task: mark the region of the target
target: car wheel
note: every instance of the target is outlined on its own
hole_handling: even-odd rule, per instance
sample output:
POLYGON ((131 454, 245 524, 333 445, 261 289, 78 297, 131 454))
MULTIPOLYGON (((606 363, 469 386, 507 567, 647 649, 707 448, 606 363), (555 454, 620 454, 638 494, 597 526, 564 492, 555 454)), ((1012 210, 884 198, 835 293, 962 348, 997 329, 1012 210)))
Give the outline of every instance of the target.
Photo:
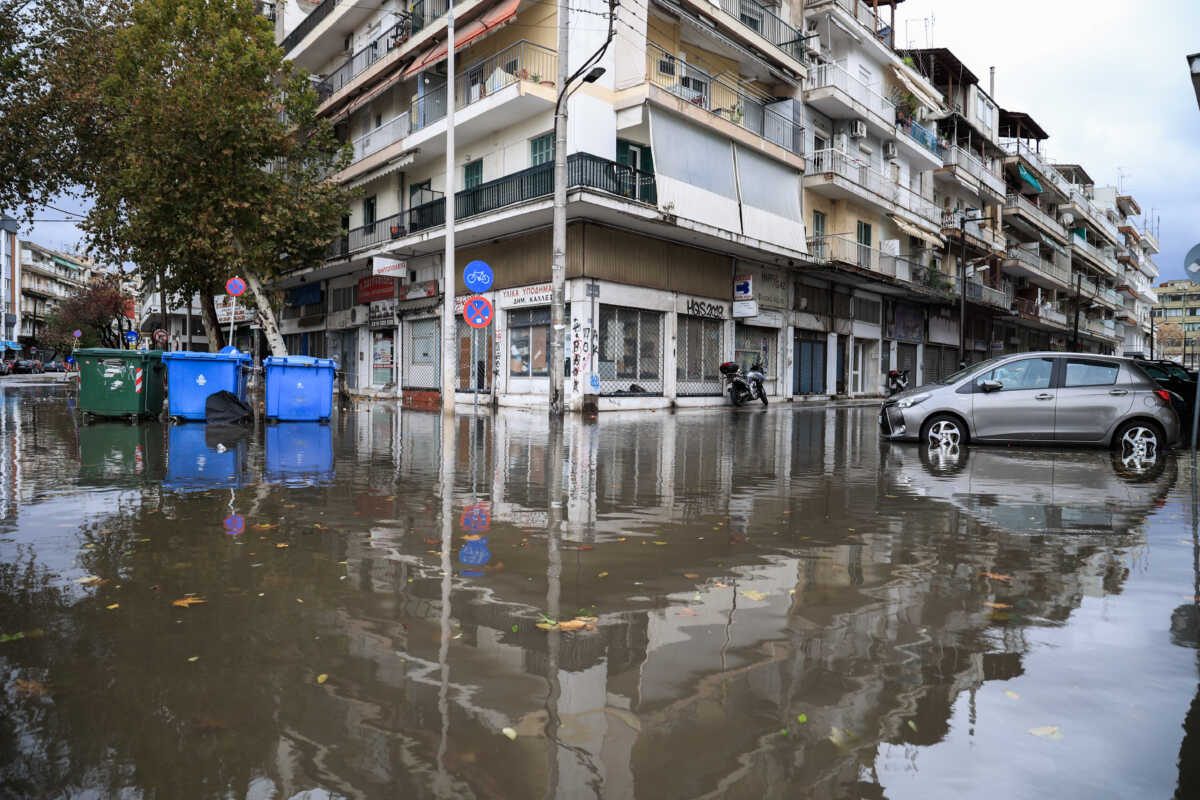
POLYGON ((957 418, 947 414, 939 414, 926 421, 921 431, 921 442, 930 447, 958 447, 967 443, 968 434, 963 423, 957 418))
POLYGON ((1163 442, 1163 435, 1159 427, 1154 423, 1138 420, 1133 420, 1120 426, 1114 436, 1113 449, 1121 454, 1122 458, 1128 458, 1140 461, 1151 461, 1156 460, 1163 442))

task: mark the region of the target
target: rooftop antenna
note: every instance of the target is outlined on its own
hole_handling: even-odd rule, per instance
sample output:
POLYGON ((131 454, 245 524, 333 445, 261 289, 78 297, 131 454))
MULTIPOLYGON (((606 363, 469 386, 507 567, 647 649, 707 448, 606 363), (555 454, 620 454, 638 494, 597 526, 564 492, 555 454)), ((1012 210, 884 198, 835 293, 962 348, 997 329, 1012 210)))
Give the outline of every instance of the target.
POLYGON ((1125 194, 1125 183, 1127 176, 1126 169, 1118 165, 1116 168, 1118 175, 1118 185, 1117 183, 1118 194, 1125 194))
POLYGON ((929 17, 928 30, 928 47, 934 47, 934 33, 933 33, 936 20, 935 15, 931 12, 929 17))

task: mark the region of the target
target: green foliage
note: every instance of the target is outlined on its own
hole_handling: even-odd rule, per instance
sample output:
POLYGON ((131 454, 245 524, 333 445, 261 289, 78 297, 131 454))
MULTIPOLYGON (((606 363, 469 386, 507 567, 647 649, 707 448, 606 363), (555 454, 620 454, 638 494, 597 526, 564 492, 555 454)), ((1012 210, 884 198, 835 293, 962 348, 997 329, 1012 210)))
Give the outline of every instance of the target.
POLYGON ((117 276, 105 276, 98 279, 61 303, 55 314, 50 317, 40 345, 62 352, 69 350, 76 343, 72 332, 77 329, 83 334, 78 343, 80 347, 123 347, 123 333, 133 328, 132 321, 127 315, 127 311, 133 304, 134 298, 124 291, 117 276))

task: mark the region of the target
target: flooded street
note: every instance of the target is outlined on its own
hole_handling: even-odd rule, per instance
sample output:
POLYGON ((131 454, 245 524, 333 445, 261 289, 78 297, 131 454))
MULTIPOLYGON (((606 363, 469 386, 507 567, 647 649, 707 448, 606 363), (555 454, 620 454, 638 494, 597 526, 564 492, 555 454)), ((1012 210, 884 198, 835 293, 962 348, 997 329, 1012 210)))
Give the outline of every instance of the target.
POLYGON ((16 797, 681 798, 1200 797, 1197 569, 1190 462, 1172 455, 1133 471, 1103 452, 981 448, 950 454, 879 443, 874 407, 614 413, 550 430, 544 413, 503 412, 446 426, 439 415, 380 407, 341 410, 330 425, 292 423, 229 432, 193 425, 80 424, 65 384, 4 389, 0 458, 0 795, 16 797))

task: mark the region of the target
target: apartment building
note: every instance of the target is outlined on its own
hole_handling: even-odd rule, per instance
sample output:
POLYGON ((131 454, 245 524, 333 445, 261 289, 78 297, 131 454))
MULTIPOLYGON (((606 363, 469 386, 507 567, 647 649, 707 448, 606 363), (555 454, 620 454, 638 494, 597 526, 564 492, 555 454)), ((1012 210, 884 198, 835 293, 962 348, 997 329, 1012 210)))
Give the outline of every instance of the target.
POLYGON ((1156 357, 1174 360, 1194 369, 1200 362, 1195 350, 1200 344, 1200 284, 1190 280, 1171 280, 1160 284, 1157 289, 1157 301, 1151 311, 1155 324, 1154 336, 1156 357))
POLYGON ((1150 310, 1157 302, 1157 295, 1152 286, 1158 275, 1158 269, 1152 258, 1159 252, 1157 237, 1157 223, 1144 215, 1133 195, 1117 187, 1105 186, 1095 188, 1094 201, 1106 210, 1124 238, 1123 246, 1117 247, 1115 252, 1120 271, 1115 282, 1123 303, 1116 308, 1115 319, 1122 339, 1120 352, 1126 355, 1148 356, 1150 352, 1150 310))
MULTIPOLYGON (((575 92, 568 104, 568 406, 578 409, 590 395, 600 408, 657 407, 721 402, 720 362, 764 360, 771 395, 790 395, 791 271, 806 261, 807 247, 799 184, 805 169, 802 94, 807 65, 791 6, 769 8, 751 0, 650 0, 617 9, 614 39, 600 62, 604 75, 575 92), (734 277, 753 289, 734 317, 734 277)), ((349 4, 326 0, 307 14, 290 5, 277 15, 278 36, 290 59, 320 76, 321 108, 354 150, 354 162, 334 178, 360 190, 324 265, 284 275, 281 329, 290 352, 337 356, 353 390, 401 397, 410 405, 432 403, 440 386, 440 298, 447 290, 463 301, 465 286, 442 287, 445 209, 454 209, 458 269, 476 258, 490 263, 497 280, 487 295, 498 311, 471 369, 471 329, 458 320, 460 400, 480 391, 507 405, 544 405, 548 393, 551 208, 557 31, 556 4, 529 0, 480 0, 455 5, 456 74, 447 76, 445 6, 437 0, 401 5, 391 0, 349 4), (447 204, 445 171, 445 108, 448 82, 455 100, 456 194, 447 204)), ((570 11, 570 59, 573 70, 604 41, 609 5, 583 0, 570 11)))
POLYGON ((94 266, 90 260, 58 252, 29 241, 22 241, 21 246, 21 259, 19 289, 20 295, 20 320, 17 340, 25 347, 38 347, 48 325, 48 318, 54 314, 63 300, 76 294, 90 281, 94 266))

